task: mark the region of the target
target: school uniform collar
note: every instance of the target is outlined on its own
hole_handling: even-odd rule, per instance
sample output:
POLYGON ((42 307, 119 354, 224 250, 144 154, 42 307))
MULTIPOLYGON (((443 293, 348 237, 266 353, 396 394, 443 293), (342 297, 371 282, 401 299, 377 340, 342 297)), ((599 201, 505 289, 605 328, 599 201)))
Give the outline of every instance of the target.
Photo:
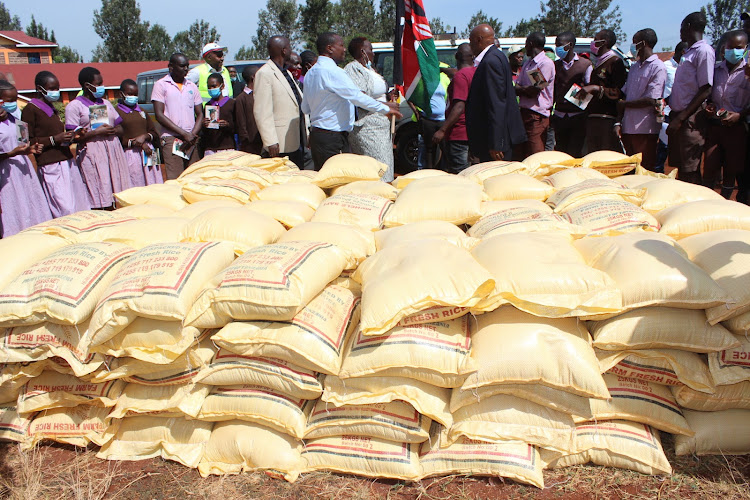
POLYGON ((52 117, 55 112, 53 107, 46 102, 37 98, 33 98, 30 102, 45 113, 48 117, 52 117))
POLYGON ((217 105, 221 107, 226 104, 226 102, 230 99, 228 96, 224 96, 223 98, 219 100, 213 99, 209 100, 207 104, 210 105, 217 105))
POLYGON ((615 52, 611 49, 606 52, 607 53, 600 55, 602 56, 597 56, 597 62, 596 66, 598 67, 600 66, 611 58, 616 56, 615 52))
POLYGON ((543 51, 540 52, 540 53, 535 56, 532 60, 538 65, 542 62, 544 58, 545 58, 549 59, 545 52, 543 51))
POLYGON ((636 62, 641 67, 653 62, 659 58, 656 54, 653 54, 650 56, 645 60, 644 61, 636 60, 636 62))
POLYGON ((102 98, 97 99, 96 101, 92 101, 82 95, 75 98, 80 102, 81 102, 87 106, 98 105, 103 104, 104 102, 102 98))
POLYGON ((731 72, 726 60, 721 61, 717 66, 717 67, 721 68, 729 74, 731 74, 739 70, 743 70, 746 65, 747 65, 747 61, 743 57, 731 72))
POLYGON ((191 84, 195 84, 185 76, 184 81, 180 84, 173 80, 172 76, 168 73, 164 78, 165 80, 175 86, 178 90, 180 89, 179 85, 183 85, 182 89, 183 91, 187 85, 191 84))
POLYGON ((687 48, 683 53, 683 55, 687 54, 688 52, 693 50, 703 45, 707 45, 707 42, 704 40, 706 39, 702 39, 697 41, 687 48))
POLYGON ((247 94, 252 94, 254 90, 246 86, 243 90, 243 92, 247 94))
POLYGON ((128 114, 134 111, 141 112, 143 112, 137 103, 136 106, 132 108, 126 105, 121 102, 117 103, 117 108, 121 110, 125 113, 128 114))

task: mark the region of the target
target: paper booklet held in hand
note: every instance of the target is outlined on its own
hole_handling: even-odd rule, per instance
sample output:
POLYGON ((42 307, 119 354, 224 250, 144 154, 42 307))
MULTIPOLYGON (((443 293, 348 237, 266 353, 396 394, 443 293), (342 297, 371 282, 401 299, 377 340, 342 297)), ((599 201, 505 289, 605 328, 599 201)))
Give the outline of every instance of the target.
POLYGON ((219 106, 211 105, 206 105, 205 110, 206 116, 209 121, 207 128, 212 129, 219 129, 219 112, 220 114, 219 106))
POLYGON ((16 124, 17 138, 19 144, 25 144, 23 145, 29 144, 29 133, 28 124, 25 122, 20 120, 16 120, 16 124))
POLYGON ((532 86, 542 89, 546 88, 550 84, 546 79, 542 73, 540 69, 536 68, 527 71, 527 74, 530 80, 531 80, 532 86))
POLYGON ((183 151, 182 147, 184 143, 182 139, 175 138, 172 149, 173 154, 189 161, 192 152, 195 147, 195 145, 188 147, 187 151, 183 151))
POLYGON ((565 99, 578 107, 584 111, 593 98, 594 97, 590 94, 582 92, 582 88, 578 84, 573 84, 565 95, 565 99))
POLYGON ((93 105, 89 106, 89 114, 90 126, 92 130, 96 129, 102 125, 109 125, 109 120, 108 113, 106 105, 102 104, 98 105, 93 105))

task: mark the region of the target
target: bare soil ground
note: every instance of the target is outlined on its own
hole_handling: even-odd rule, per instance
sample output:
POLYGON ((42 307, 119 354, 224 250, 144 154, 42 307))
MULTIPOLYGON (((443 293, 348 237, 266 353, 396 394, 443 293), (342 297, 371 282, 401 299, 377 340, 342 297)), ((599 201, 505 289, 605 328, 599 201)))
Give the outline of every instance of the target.
POLYGON ((454 476, 430 479, 414 483, 370 479, 326 473, 303 474, 293 485, 257 472, 234 476, 201 478, 197 471, 172 462, 156 459, 133 462, 115 462, 100 460, 95 457, 95 450, 56 445, 44 445, 31 452, 21 452, 15 444, 0 444, 0 498, 17 499, 184 499, 189 498, 217 500, 240 499, 330 499, 363 500, 388 499, 401 500, 496 499, 529 498, 539 499, 638 498, 695 498, 750 499, 750 456, 674 457, 671 436, 663 435, 664 445, 675 472, 670 476, 646 476, 634 472, 591 466, 580 466, 545 472, 546 488, 542 490, 497 478, 454 476))

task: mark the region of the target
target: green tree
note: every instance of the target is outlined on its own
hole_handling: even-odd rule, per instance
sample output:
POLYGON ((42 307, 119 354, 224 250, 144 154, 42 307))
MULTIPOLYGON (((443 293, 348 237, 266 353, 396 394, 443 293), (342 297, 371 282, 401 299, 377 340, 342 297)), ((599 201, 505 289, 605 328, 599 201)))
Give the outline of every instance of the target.
POLYGON ((102 0, 101 10, 95 10, 93 25, 96 33, 104 40, 94 51, 95 60, 114 62, 137 61, 143 60, 143 45, 147 39, 149 27, 147 23, 141 22, 139 4, 134 0, 102 0))
POLYGON ((4 2, 0 2, 0 30, 7 31, 17 31, 22 30, 21 22, 19 16, 15 15, 11 15, 10 11, 5 6, 4 2))
POLYGON ((71 46, 64 45, 55 50, 56 54, 52 57, 55 63, 78 63, 83 62, 83 57, 75 50, 71 46))
POLYGON ((267 50, 267 41, 271 36, 282 35, 289 38, 293 46, 299 45, 300 39, 300 35, 299 10, 294 0, 268 0, 266 7, 258 12, 258 23, 256 34, 251 39, 255 55, 259 55, 258 59, 268 57, 267 50))
POLYGON ((163 25, 158 24, 149 27, 147 38, 144 44, 144 51, 143 56, 144 60, 155 61, 166 61, 175 51, 174 41, 163 25))
POLYGON ((248 47, 244 45, 235 53, 234 60, 243 60, 266 59, 267 55, 265 50, 262 52, 258 51, 255 47, 248 47))
POLYGON ((710 37, 712 41, 718 41, 724 33, 731 30, 741 28, 741 24, 740 15, 744 12, 750 10, 750 0, 741 1, 735 0, 714 0, 710 3, 701 9, 706 14, 707 20, 706 34, 710 37))
POLYGON ((461 34, 462 38, 467 38, 474 27, 480 24, 486 24, 490 25, 498 37, 502 32, 502 26, 503 24, 498 18, 492 17, 485 13, 480 8, 471 18, 465 30, 461 34))
POLYGON ((29 36, 48 41, 52 41, 50 35, 48 31, 41 23, 37 23, 32 13, 30 24, 25 28, 25 33, 29 36))
POLYGON ((198 19, 185 31, 178 32, 174 37, 174 50, 181 52, 187 56, 190 60, 201 59, 203 46, 211 42, 218 42, 220 39, 220 35, 215 27, 212 27, 208 22, 198 19))
POLYGON ((452 27, 448 25, 445 25, 440 17, 435 17, 430 20, 430 28, 433 36, 447 33, 451 32, 452 27))
POLYGON ((529 20, 522 19, 516 24, 507 29, 503 34, 504 37, 526 37, 533 32, 545 32, 545 27, 543 21, 539 18, 530 18, 529 20))
POLYGON ((612 29, 617 35, 619 41, 624 40, 625 36, 621 28, 622 17, 619 5, 614 4, 613 0, 547 0, 546 4, 541 2, 541 15, 539 16, 543 23, 545 33, 552 35, 565 31, 570 31, 581 37, 592 37, 603 29, 612 29))
POLYGON ((390 42, 394 41, 396 20, 396 0, 380 0, 379 9, 376 20, 377 28, 374 40, 385 42, 390 42))
POLYGON ((376 17, 373 0, 339 0, 339 2, 333 6, 332 25, 332 30, 344 38, 345 43, 357 36, 364 36, 372 40, 377 33, 374 21, 376 17))
POLYGON ((331 15, 332 5, 330 0, 306 0, 305 5, 300 6, 299 18, 299 22, 306 49, 311 50, 315 50, 315 43, 318 35, 331 30, 331 15))

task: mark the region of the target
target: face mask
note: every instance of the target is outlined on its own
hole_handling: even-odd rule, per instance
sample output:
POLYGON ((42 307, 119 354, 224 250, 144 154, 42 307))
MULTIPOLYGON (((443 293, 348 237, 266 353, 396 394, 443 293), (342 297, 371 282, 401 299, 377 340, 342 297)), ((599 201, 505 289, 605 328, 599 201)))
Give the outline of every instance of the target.
POLYGON ((235 77, 231 77, 231 81, 233 82, 237 82, 239 80, 238 77, 234 76, 235 77))
POLYGON ((595 41, 591 41, 590 46, 591 53, 595 55, 598 54, 599 48, 596 44, 598 42, 594 40, 595 41))
POLYGON ((638 48, 638 44, 631 44, 630 49, 630 53, 631 53, 633 57, 638 57, 638 53, 639 49, 638 48))
POLYGON ((49 90, 49 91, 42 88, 40 88, 40 90, 45 99, 49 101, 50 102, 55 102, 59 101, 61 94, 59 90, 55 91, 49 90))
POLYGON ((221 94, 221 88, 211 88, 213 89, 208 89, 208 93, 211 98, 218 98, 221 94))
POLYGON ((569 51, 565 49, 565 46, 558 46, 555 48, 555 52, 558 58, 563 59, 567 56, 568 52, 569 51))
POLYGON ((126 105, 130 107, 134 107, 138 102, 138 96, 124 96, 124 101, 126 105))
POLYGON ((97 99, 102 98, 105 94, 105 87, 103 86, 96 86, 95 88, 94 86, 93 96, 97 99))
POLYGON ((740 62, 744 56, 746 49, 725 49, 725 57, 726 61, 730 64, 736 64, 740 62))
POLYGON ((6 112, 10 114, 14 113, 17 109, 18 108, 17 103, 17 102, 13 101, 15 102, 4 102, 2 106, 6 112))

